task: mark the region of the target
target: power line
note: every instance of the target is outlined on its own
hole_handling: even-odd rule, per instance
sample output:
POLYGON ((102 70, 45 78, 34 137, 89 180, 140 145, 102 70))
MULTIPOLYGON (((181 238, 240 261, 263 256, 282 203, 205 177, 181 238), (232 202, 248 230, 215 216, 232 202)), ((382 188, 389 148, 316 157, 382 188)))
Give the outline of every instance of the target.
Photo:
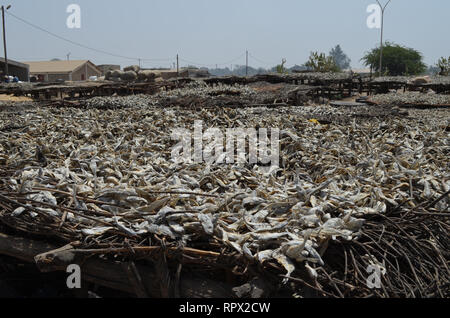
POLYGON ((118 58, 129 60, 142 61, 164 61, 173 60, 173 58, 155 59, 149 58, 141 59, 137 57, 132 57, 120 55, 109 52, 91 47, 71 40, 56 34, 43 28, 32 23, 9 12, 6 12, 7 14, 24 23, 32 27, 50 35, 54 37, 69 43, 95 52, 111 56, 118 58))
POLYGON ((175 58, 144 58, 140 60, 142 61, 173 61, 177 58, 173 57, 175 58))
POLYGON ((249 52, 249 56, 258 62, 264 64, 269 65, 273 65, 278 63, 272 63, 266 62, 258 58, 257 58, 249 52))
MULTIPOLYGON (((142 58, 125 56, 113 53, 99 49, 91 47, 56 34, 37 25, 30 22, 11 13, 7 11, 6 13, 16 19, 34 28, 50 35, 58 39, 69 43, 73 45, 99 53, 122 59, 127 60, 131 60, 139 62, 144 62, 173 61, 177 58, 142 58)), ((193 65, 208 67, 212 67, 219 66, 228 65, 239 60, 247 54, 245 52, 233 59, 223 63, 207 64, 199 63, 184 59, 180 57, 179 60, 193 65)), ((268 65, 273 65, 277 63, 269 63, 257 58, 249 52, 248 55, 255 60, 260 63, 268 65)))
POLYGON ((192 65, 201 66, 208 67, 212 67, 215 65, 213 64, 208 64, 198 63, 188 60, 184 59, 180 57, 179 56, 179 60, 192 65))
POLYGON ((223 63, 219 63, 216 65, 227 65, 241 59, 242 58, 246 55, 246 53, 242 53, 242 54, 230 61, 223 63))
POLYGON ((93 48, 60 36, 52 32, 38 26, 19 17, 9 12, 7 12, 7 14, 24 23, 32 27, 48 34, 59 39, 67 42, 80 47, 94 51, 100 53, 108 55, 125 59, 134 60, 138 60, 138 58, 129 57, 125 56, 119 55, 101 50, 93 48))
POLYGON ((188 60, 184 59, 180 57, 179 60, 193 65, 209 67, 215 67, 216 65, 218 66, 227 65, 236 61, 244 57, 246 53, 242 53, 242 54, 235 58, 229 61, 222 63, 208 64, 198 63, 188 60))

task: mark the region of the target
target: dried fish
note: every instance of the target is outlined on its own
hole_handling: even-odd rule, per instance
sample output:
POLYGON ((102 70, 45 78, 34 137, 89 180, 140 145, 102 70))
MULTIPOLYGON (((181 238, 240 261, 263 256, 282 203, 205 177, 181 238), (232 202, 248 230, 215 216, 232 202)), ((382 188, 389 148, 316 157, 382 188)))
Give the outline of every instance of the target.
MULTIPOLYGON (((306 268, 312 278, 318 275, 312 264, 323 265, 328 242, 334 240, 353 240, 359 238, 368 214, 383 215, 403 205, 414 207, 437 199, 450 189, 448 156, 450 147, 448 135, 450 112, 444 109, 428 110, 411 110, 408 117, 402 117, 391 107, 335 107, 320 105, 249 109, 238 105, 253 104, 261 98, 253 86, 207 85, 201 82, 194 82, 185 87, 149 95, 97 97, 86 101, 85 108, 67 107, 57 108, 41 107, 26 115, 15 113, 9 118, 25 125, 26 131, 0 132, 0 165, 13 168, 15 172, 3 179, 0 171, 0 191, 14 193, 22 205, 5 208, 1 206, 0 217, 26 225, 31 215, 36 224, 48 224, 48 218, 55 219, 64 231, 56 234, 69 241, 94 236, 99 239, 112 235, 116 245, 130 241, 139 244, 154 236, 173 246, 189 246, 196 240, 220 242, 229 250, 256 262, 279 262, 289 275, 308 261, 306 268), (176 142, 170 138, 173 129, 184 128, 193 132, 195 120, 203 119, 203 129, 217 128, 225 135, 228 128, 276 128, 280 129, 279 152, 279 165, 240 163, 175 162, 170 156, 176 142), (46 158, 46 167, 36 162, 36 146, 46 158), (206 101, 219 101, 218 107, 209 107, 206 101), (237 96, 230 105, 228 96, 237 96)), ((449 200, 445 198, 435 203, 436 213, 448 210, 449 200)), ((432 102, 441 103, 442 96, 432 96, 432 102)), ((310 74, 317 79, 326 75, 310 74)))
POLYGON ((198 216, 198 218, 202 224, 202 226, 204 230, 207 234, 212 235, 214 231, 213 218, 211 214, 206 214, 200 213, 198 216))
POLYGON ((94 228, 86 228, 81 230, 81 232, 85 235, 92 235, 96 236, 101 235, 114 228, 110 227, 96 227, 94 228))

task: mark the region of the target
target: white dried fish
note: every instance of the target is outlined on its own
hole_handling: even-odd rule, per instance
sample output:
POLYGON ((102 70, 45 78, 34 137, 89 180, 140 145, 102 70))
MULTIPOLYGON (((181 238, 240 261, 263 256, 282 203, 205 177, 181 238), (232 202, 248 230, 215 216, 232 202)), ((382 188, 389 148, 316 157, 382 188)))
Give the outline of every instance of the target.
POLYGON ((108 227, 104 226, 106 227, 102 227, 86 228, 81 230, 81 232, 85 235, 92 235, 96 236, 101 235, 114 228, 112 227, 108 227))
POLYGON ((264 263, 264 261, 272 259, 274 252, 273 250, 263 250, 265 251, 258 252, 256 256, 260 264, 264 263))
POLYGON ((16 217, 21 215, 24 211, 25 211, 27 210, 23 207, 18 207, 20 208, 16 208, 11 214, 12 217, 16 217))
POLYGON ((160 235, 167 236, 173 239, 177 238, 176 237, 176 236, 171 229, 171 228, 165 225, 148 224, 147 227, 146 227, 149 233, 160 235))
POLYGON ((165 198, 160 199, 153 202, 150 205, 141 207, 138 210, 141 212, 151 212, 158 211, 170 201, 170 199, 169 197, 165 197, 165 198))
MULTIPOLYGON (((206 235, 221 240, 225 246, 258 262, 277 261, 290 273, 298 262, 309 262, 307 269, 314 278, 313 264, 323 264, 322 254, 327 248, 326 242, 333 239, 355 239, 365 225, 361 214, 380 214, 405 202, 412 207, 439 197, 450 188, 450 177, 448 171, 448 125, 450 117, 448 110, 410 111, 409 118, 400 117, 392 109, 368 106, 355 108, 318 106, 259 108, 256 113, 264 114, 264 126, 280 128, 279 165, 266 166, 234 163, 220 164, 197 162, 175 163, 170 156, 174 142, 170 137, 170 128, 185 128, 192 132, 194 122, 202 117, 204 130, 214 127, 226 134, 226 129, 234 127, 261 127, 261 118, 250 108, 204 107, 187 107, 170 105, 174 100, 182 106, 188 96, 193 103, 200 96, 206 101, 222 91, 236 93, 240 102, 256 102, 262 94, 247 86, 209 86, 197 81, 187 87, 151 95, 120 97, 100 97, 87 101, 88 109, 59 108, 57 112, 44 107, 36 114, 11 118, 22 123, 28 130, 0 133, 0 161, 19 169, 4 182, 7 189, 23 193, 26 199, 53 205, 68 204, 61 192, 71 194, 71 208, 94 211, 101 225, 78 214, 68 213, 65 223, 77 229, 81 235, 101 235, 104 222, 141 242, 151 233, 189 246, 190 241, 206 235), (48 164, 45 168, 33 166, 27 159, 35 157, 36 145, 51 145, 51 156, 47 156, 48 164), (331 122, 328 126, 311 123, 309 119, 331 122), (32 188, 49 188, 49 191, 37 191, 32 188), (104 203, 99 204, 85 198, 91 198, 104 203)), ((60 220, 62 211, 47 205, 29 202, 34 207, 60 220)), ((41 216, 30 210, 17 209, 8 213, 17 219, 41 216)), ((442 211, 448 209, 448 200, 442 200, 433 207, 442 211)))
POLYGON ((214 229, 213 218, 211 214, 207 214, 199 213, 198 218, 199 219, 206 234, 213 235, 214 231, 214 229))
MULTIPOLYGON (((286 276, 289 277, 291 276, 295 269, 295 266, 291 260, 285 255, 279 252, 281 251, 277 250, 273 252, 272 257, 278 261, 286 270, 287 271, 286 276)), ((289 282, 288 281, 288 279, 287 278, 282 281, 285 283, 289 282)))

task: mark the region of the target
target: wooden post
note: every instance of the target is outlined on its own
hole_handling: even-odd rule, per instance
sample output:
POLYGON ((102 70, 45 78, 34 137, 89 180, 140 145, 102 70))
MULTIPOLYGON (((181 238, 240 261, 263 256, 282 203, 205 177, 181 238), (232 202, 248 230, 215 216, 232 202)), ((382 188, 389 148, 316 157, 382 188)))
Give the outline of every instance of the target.
POLYGON ((248 51, 246 51, 246 76, 248 76, 248 51))
POLYGON ((5 17, 4 13, 5 9, 4 6, 1 6, 2 13, 3 29, 3 37, 4 47, 5 65, 5 75, 8 76, 9 74, 9 69, 7 53, 6 40, 6 36, 5 21, 5 17))

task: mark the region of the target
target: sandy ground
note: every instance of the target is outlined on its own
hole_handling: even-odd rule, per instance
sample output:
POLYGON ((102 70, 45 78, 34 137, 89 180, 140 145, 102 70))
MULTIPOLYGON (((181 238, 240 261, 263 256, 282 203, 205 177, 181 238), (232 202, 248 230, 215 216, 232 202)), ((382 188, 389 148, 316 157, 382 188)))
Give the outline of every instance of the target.
POLYGON ((20 97, 12 95, 4 94, 0 94, 0 101, 4 101, 19 102, 28 101, 32 101, 32 99, 28 97, 26 97, 20 96, 20 97))

